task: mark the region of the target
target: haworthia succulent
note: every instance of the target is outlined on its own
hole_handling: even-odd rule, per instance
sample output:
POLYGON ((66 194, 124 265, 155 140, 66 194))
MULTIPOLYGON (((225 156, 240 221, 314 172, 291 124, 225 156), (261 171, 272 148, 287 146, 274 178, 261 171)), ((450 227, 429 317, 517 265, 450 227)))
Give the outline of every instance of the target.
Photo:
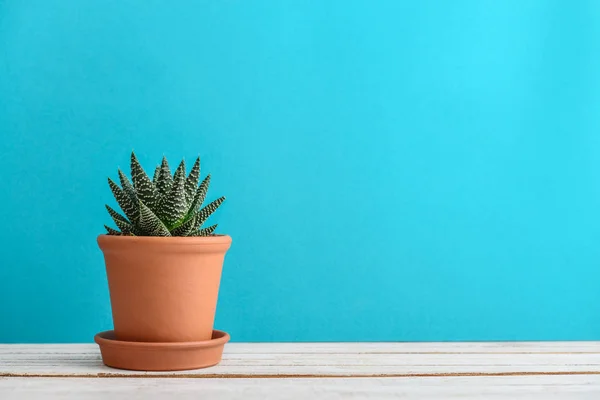
POLYGON ((109 178, 109 185, 117 202, 125 215, 122 215, 106 204, 106 209, 121 232, 105 225, 106 230, 109 235, 166 236, 211 236, 216 229, 216 225, 201 229, 202 225, 221 204, 225 198, 220 198, 201 208, 207 194, 210 178, 210 174, 198 185, 200 174, 200 158, 196 160, 190 172, 186 178, 185 161, 181 162, 172 176, 167 161, 164 156, 161 165, 157 167, 151 180, 141 166, 134 153, 131 153, 131 180, 119 169, 120 186, 109 178))
POLYGON ((184 165, 180 164, 175 174, 174 181, 170 191, 161 203, 160 205, 159 214, 160 218, 164 221, 167 226, 171 226, 185 216, 187 215, 188 207, 185 197, 185 176, 184 165))
POLYGON ((121 235, 121 232, 118 231, 106 225, 104 225, 104 226, 106 230, 108 235, 117 235, 115 236, 121 235))
POLYGON ((156 182, 156 187, 158 194, 161 198, 165 197, 169 192, 172 186, 173 180, 167 159, 164 156, 160 167, 160 172, 156 182))
POLYGON ((139 226, 144 236, 171 236, 170 232, 160 219, 145 205, 141 201, 139 202, 140 208, 140 213, 139 226))
POLYGON ((200 158, 198 157, 195 162, 186 180, 185 185, 185 190, 186 200, 188 203, 192 202, 195 195, 196 189, 198 187, 198 183, 200 174, 200 158))
POLYGON ((115 182, 108 178, 108 182, 112 192, 117 202, 129 220, 133 222, 138 218, 139 214, 139 210, 137 206, 132 202, 130 198, 115 182))
POLYGON ((143 169, 134 153, 132 151, 131 158, 131 172, 134 189, 139 199, 152 209, 156 206, 155 201, 156 197, 155 192, 156 190, 154 185, 143 169))

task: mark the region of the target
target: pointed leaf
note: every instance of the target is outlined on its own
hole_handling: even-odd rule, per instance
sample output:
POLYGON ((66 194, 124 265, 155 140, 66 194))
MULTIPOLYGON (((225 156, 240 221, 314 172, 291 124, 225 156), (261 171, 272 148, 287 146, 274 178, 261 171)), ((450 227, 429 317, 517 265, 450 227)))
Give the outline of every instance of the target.
POLYGON ((156 188, 160 197, 164 198, 169 192, 173 183, 173 179, 166 157, 163 157, 162 164, 161 162, 160 172, 156 182, 156 188))
POLYGON ((132 202, 130 198, 125 192, 125 191, 118 186, 112 179, 108 178, 108 182, 112 192, 117 202, 122 210, 130 221, 136 221, 139 215, 139 210, 135 203, 132 202))
POLYGON ((113 235, 118 236, 122 233, 106 225, 104 225, 104 226, 106 230, 108 235, 113 235))
POLYGON ((122 221, 118 219, 113 220, 119 229, 120 229, 121 233, 125 235, 129 235, 133 233, 133 226, 130 224, 126 222, 122 221))
POLYGON ((193 200, 198 184, 200 173, 200 158, 198 157, 195 162, 187 178, 185 184, 186 200, 189 204, 193 200))
POLYGON ((113 220, 116 225, 120 230, 123 234, 131 234, 133 230, 133 227, 131 223, 124 217, 118 213, 108 205, 105 205, 106 208, 113 220))
POLYGON ((118 171, 119 175, 120 182, 124 192, 128 195, 131 200, 133 204, 137 204, 138 200, 135 190, 133 186, 125 174, 119 169, 118 171))
POLYGON ((197 220, 197 224, 199 221, 199 226, 201 226, 220 205, 225 201, 225 197, 221 197, 210 203, 199 211, 196 218, 197 220))
POLYGON ((205 228, 199 230, 197 236, 211 236, 214 232, 216 229, 218 225, 216 224, 209 227, 205 228))
POLYGON ((194 215, 193 217, 188 220, 178 227, 172 230, 171 233, 172 236, 190 236, 190 234, 194 229, 196 216, 194 215))
POLYGON ((154 185, 146 173, 133 152, 131 154, 131 174, 134 188, 137 195, 142 202, 152 209, 156 204, 155 186, 154 185))
POLYGON ((193 227, 192 232, 196 232, 200 229, 202 222, 200 218, 199 217, 199 213, 197 212, 193 215, 192 219, 194 219, 194 223, 193 227))
POLYGON ((156 185, 161 169, 160 165, 159 167, 158 165, 155 169, 152 181, 155 186, 157 186, 156 185))
POLYGON ((140 217, 138 226, 141 231, 139 234, 143 236, 171 236, 169 231, 159 218, 144 204, 140 200, 139 204, 140 210, 140 217))
POLYGON ((206 197, 206 196, 210 182, 211 176, 212 175, 208 174, 201 183, 196 190, 194 198, 189 210, 189 214, 196 213, 199 208, 200 208, 206 197))
POLYGON ((178 166, 174 174, 173 181, 175 182, 179 180, 183 176, 184 181, 185 179, 185 175, 186 169, 185 164, 185 160, 182 160, 178 166))
POLYGON ((121 233, 127 235, 133 233, 133 227, 131 223, 124 217, 117 212, 109 206, 105 205, 107 210, 111 216, 116 226, 120 229, 121 233))
POLYGON ((119 220, 121 221, 129 224, 130 223, 127 219, 112 208, 110 206, 106 205, 105 206, 106 208, 113 220, 119 220))
POLYGON ((185 198, 185 174, 183 162, 178 168, 175 174, 176 179, 175 179, 170 191, 167 196, 163 200, 159 208, 159 214, 162 221, 164 221, 167 226, 171 226, 185 216, 188 210, 188 207, 185 198))

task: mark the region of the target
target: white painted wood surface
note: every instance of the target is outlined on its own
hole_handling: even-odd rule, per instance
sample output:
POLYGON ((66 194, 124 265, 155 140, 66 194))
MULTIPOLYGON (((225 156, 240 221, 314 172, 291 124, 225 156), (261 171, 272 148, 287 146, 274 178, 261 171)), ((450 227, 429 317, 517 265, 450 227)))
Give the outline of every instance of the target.
POLYGON ((361 343, 227 344, 222 364, 209 369, 168 373, 150 373, 115 370, 102 365, 97 346, 89 344, 61 345, 0 345, 0 399, 106 399, 197 399, 201 397, 221 399, 345 399, 365 398, 440 399, 600 399, 600 342, 528 342, 524 343, 361 343))

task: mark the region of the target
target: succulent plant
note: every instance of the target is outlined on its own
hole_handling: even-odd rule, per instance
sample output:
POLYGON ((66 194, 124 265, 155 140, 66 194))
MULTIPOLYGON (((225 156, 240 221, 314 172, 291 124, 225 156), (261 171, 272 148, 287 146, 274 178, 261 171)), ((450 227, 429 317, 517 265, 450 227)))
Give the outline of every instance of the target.
POLYGON ((106 207, 118 230, 105 225, 108 235, 165 236, 213 236, 217 225, 201 228, 208 218, 224 201, 226 197, 220 197, 202 208, 210 182, 210 173, 198 184, 200 176, 200 161, 198 157, 187 177, 184 159, 172 175, 167 160, 164 156, 161 165, 157 166, 152 179, 145 172, 134 153, 131 153, 131 181, 119 168, 118 172, 121 186, 117 185, 114 181, 108 178, 110 188, 117 202, 125 215, 120 214, 108 205, 106 207))

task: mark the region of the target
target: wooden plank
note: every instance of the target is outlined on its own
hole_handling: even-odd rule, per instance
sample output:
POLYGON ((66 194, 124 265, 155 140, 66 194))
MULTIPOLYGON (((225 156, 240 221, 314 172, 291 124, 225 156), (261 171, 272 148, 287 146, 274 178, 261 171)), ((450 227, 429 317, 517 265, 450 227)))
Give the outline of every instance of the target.
MULTIPOLYGON (((304 354, 306 355, 278 353, 276 354, 225 354, 222 365, 233 366, 259 366, 263 365, 278 366, 320 365, 327 366, 331 365, 386 366, 429 365, 488 365, 492 364, 498 365, 577 365, 600 366, 600 353, 588 353, 570 354, 566 353, 552 354, 541 353, 523 354, 389 354, 382 353, 378 354, 304 354)), ((4 358, 0 363, 1 367, 28 365, 45 365, 49 363, 80 364, 91 363, 96 364, 101 358, 97 352, 82 354, 19 354, 4 358)))
MULTIPOLYGON (((600 341, 594 341, 588 342, 451 342, 435 343, 431 342, 353 343, 228 343, 225 350, 229 354, 253 354, 298 353, 302 354, 313 353, 323 354, 328 353, 416 353, 498 353, 576 353, 583 352, 600 353, 600 341)), ((13 354, 18 352, 33 353, 74 353, 97 352, 98 346, 93 344, 0 344, 0 358, 4 354, 13 354)))
POLYGON ((582 343, 460 343, 354 343, 314 344, 227 344, 223 362, 215 367, 201 370, 169 373, 150 373, 115 370, 102 365, 98 349, 96 345, 0 345, 0 376, 43 376, 118 377, 160 376, 198 378, 225 377, 335 377, 352 376, 371 377, 386 376, 391 377, 444 375, 451 376, 474 375, 499 375, 588 374, 593 375, 600 374, 600 346, 598 342, 582 343))
POLYGON ((318 399, 368 398, 395 399, 469 399, 490 398, 499 399, 557 400, 600 399, 600 342, 529 343, 315 343, 227 344, 222 364, 209 369, 169 373, 149 373, 115 370, 102 365, 97 346, 88 344, 68 345, 0 345, 0 400, 39 399, 134 399, 196 399, 200 396, 223 399, 262 399, 271 397, 291 400, 311 398, 318 399))
POLYGON ((478 377, 388 378, 274 379, 267 382, 263 379, 139 379, 125 378, 108 380, 104 379, 82 378, 77 379, 59 378, 34 379, 28 378, 0 378, 0 399, 5 400, 95 400, 108 399, 115 400, 128 399, 160 400, 169 399, 196 400, 200 398, 226 400, 232 399, 261 400, 270 398, 294 400, 319 399, 358 399, 373 398, 382 399, 429 400, 438 399, 451 400, 455 399, 536 400, 592 400, 600 398, 600 379, 595 376, 536 376, 532 377, 478 377))

